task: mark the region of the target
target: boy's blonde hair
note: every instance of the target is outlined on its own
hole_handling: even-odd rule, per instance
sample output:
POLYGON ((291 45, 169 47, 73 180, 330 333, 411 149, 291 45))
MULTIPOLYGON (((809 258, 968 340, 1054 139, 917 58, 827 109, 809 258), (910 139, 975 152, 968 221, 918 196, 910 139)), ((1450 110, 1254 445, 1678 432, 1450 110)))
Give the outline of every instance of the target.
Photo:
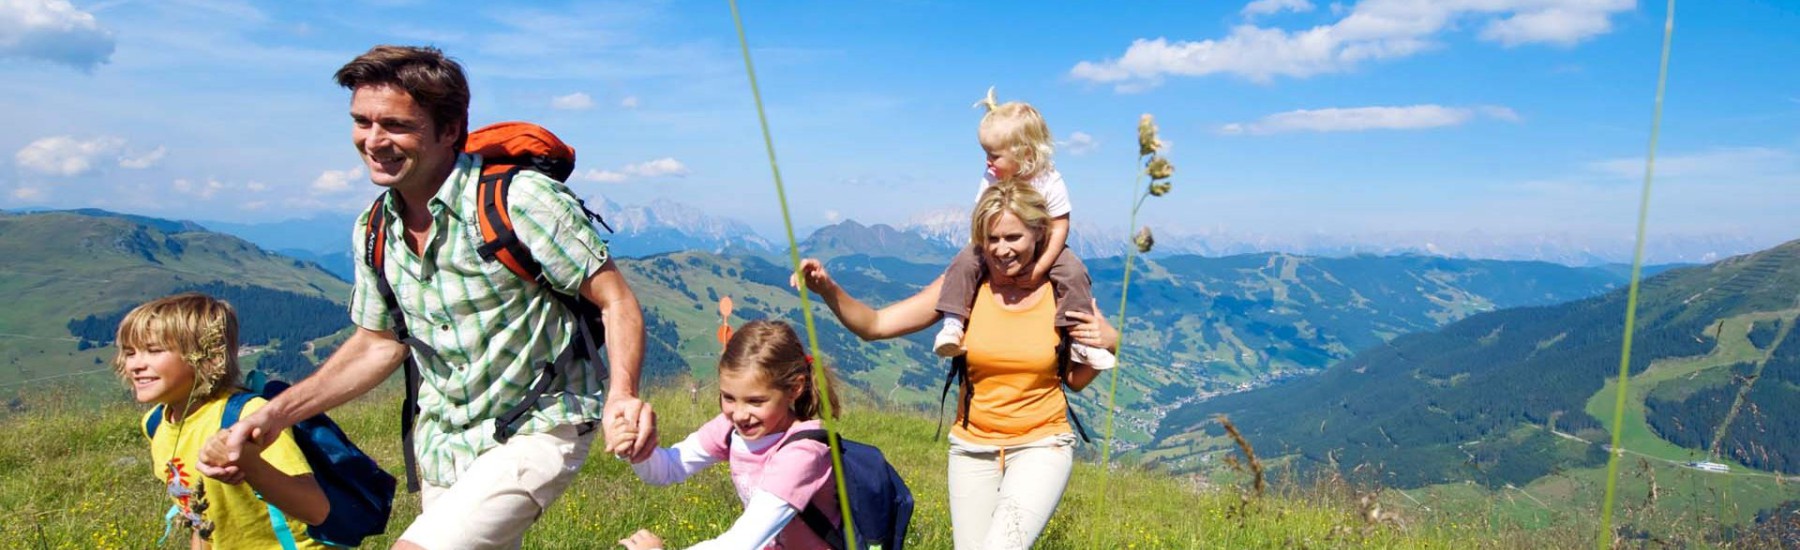
POLYGON ((1021 165, 1013 178, 1027 183, 1053 166, 1052 159, 1054 151, 1053 136, 1040 112, 1025 102, 1013 101, 998 103, 991 87, 986 97, 975 105, 987 108, 978 128, 978 141, 986 148, 1009 157, 1021 165))
POLYGON ((805 347, 794 330, 785 322, 756 319, 735 330, 726 347, 719 363, 720 374, 753 371, 785 392, 799 387, 802 391, 792 406, 797 420, 808 420, 819 418, 823 412, 820 387, 824 386, 829 391, 831 409, 835 418, 840 410, 835 373, 827 366, 822 366, 826 379, 818 382, 813 375, 812 358, 806 354, 805 347))
POLYGON ((1026 226, 1037 234, 1037 254, 1042 255, 1048 239, 1048 226, 1051 218, 1048 213, 1046 200, 1043 195, 1028 185, 1014 182, 991 185, 982 192, 972 212, 970 237, 972 246, 980 247, 985 245, 990 228, 1003 213, 1010 212, 1026 226))
POLYGON ((189 399, 207 400, 227 394, 241 385, 241 372, 237 358, 239 327, 235 312, 228 302, 199 293, 184 293, 150 301, 131 310, 120 323, 116 337, 118 351, 113 361, 114 372, 125 380, 129 378, 126 368, 126 351, 156 345, 179 355, 194 372, 194 386, 189 399))

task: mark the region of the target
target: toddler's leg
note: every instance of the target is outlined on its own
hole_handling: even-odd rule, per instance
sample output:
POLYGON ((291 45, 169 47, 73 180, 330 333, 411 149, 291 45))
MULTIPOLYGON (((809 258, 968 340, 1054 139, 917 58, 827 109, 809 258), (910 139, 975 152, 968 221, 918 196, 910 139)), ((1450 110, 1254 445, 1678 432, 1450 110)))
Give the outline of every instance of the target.
MULTIPOLYGON (((1072 251, 1065 249, 1058 256, 1049 273, 1049 277, 1055 287, 1058 304, 1056 323, 1059 328, 1067 328, 1079 324, 1068 316, 1069 311, 1078 311, 1097 316, 1099 312, 1093 310, 1093 299, 1090 276, 1083 263, 1072 251)), ((1076 342, 1071 347, 1074 361, 1102 370, 1109 369, 1116 365, 1116 358, 1111 352, 1076 342)))
POLYGON ((983 275, 983 266, 980 256, 975 247, 969 246, 958 253, 944 273, 944 281, 940 289, 940 298, 936 307, 944 317, 944 325, 934 340, 934 352, 941 356, 952 357, 960 355, 964 352, 961 343, 970 306, 983 275))

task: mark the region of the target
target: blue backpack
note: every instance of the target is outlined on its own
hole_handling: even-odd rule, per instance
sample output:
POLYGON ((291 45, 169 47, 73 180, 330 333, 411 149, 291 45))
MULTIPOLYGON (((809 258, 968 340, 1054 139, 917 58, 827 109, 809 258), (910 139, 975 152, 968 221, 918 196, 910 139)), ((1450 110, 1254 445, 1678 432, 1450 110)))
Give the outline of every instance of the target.
MULTIPOLYGON (((904 481, 878 448, 840 437, 838 440, 852 515, 855 522, 857 539, 855 547, 846 545, 843 530, 832 523, 816 504, 810 504, 800 513, 800 519, 833 550, 839 550, 879 548, 883 550, 902 550, 914 507, 913 496, 904 481)), ((800 440, 816 441, 830 445, 827 431, 815 429, 793 432, 782 446, 800 440)), ((835 490, 835 485, 828 485, 826 490, 835 490)))
MULTIPOLYGON (((292 427, 292 436, 313 471, 313 476, 330 504, 330 513, 323 523, 308 527, 306 532, 313 540, 335 546, 352 547, 359 545, 365 537, 382 534, 386 530, 397 485, 397 479, 385 471, 369 456, 353 444, 345 433, 326 415, 320 414, 301 421, 292 427)), ((246 403, 253 397, 273 398, 289 387, 287 383, 273 380, 264 384, 261 392, 238 392, 229 397, 220 422, 220 430, 227 429, 238 420, 246 403)), ((294 550, 296 542, 286 523, 285 514, 272 505, 268 505, 272 526, 284 550, 294 550)), ((158 405, 146 421, 143 432, 153 438, 163 418, 163 405, 158 405)))

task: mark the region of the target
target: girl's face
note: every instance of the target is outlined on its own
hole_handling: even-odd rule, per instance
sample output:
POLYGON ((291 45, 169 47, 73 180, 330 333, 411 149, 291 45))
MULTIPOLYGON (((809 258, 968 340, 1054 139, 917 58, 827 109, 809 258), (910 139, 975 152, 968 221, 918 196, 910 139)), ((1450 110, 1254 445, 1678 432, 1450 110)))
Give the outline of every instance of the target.
POLYGON ((178 353, 159 343, 149 342, 138 347, 122 349, 121 353, 125 355, 125 375, 130 383, 136 400, 141 403, 156 403, 174 406, 183 403, 191 394, 195 380, 194 371, 178 353))
POLYGON ((747 369, 743 371, 721 372, 719 382, 721 409, 739 434, 747 440, 785 431, 794 423, 794 402, 799 396, 801 389, 797 383, 792 391, 785 391, 759 373, 747 369))
POLYGON ((984 144, 987 162, 986 167, 988 175, 996 181, 1006 181, 1017 175, 1020 168, 1020 163, 1001 148, 991 148, 984 144))

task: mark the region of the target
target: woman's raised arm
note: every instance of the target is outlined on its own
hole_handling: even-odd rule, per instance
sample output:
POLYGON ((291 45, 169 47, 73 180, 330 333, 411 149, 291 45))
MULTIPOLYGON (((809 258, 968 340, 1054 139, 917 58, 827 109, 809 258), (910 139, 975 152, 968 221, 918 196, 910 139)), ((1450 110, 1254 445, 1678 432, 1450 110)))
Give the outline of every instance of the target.
POLYGON ((833 281, 820 260, 808 258, 802 261, 799 272, 790 278, 790 284, 798 288, 803 280, 806 288, 819 295, 843 325, 854 334, 867 342, 907 335, 928 327, 939 320, 940 314, 935 310, 943 277, 937 278, 918 293, 901 301, 876 310, 851 296, 833 281))

